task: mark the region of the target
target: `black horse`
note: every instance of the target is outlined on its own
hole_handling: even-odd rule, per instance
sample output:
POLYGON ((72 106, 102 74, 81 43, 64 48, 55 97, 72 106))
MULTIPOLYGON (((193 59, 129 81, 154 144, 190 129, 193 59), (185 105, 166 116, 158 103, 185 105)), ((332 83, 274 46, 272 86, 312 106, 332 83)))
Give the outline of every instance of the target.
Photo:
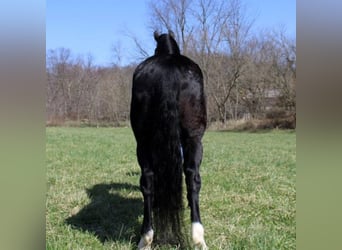
POLYGON ((144 215, 141 233, 141 239, 138 245, 139 250, 150 249, 154 233, 153 229, 157 230, 157 239, 161 238, 170 242, 170 237, 179 244, 182 239, 181 215, 183 210, 182 195, 182 174, 184 170, 187 189, 187 198, 191 211, 192 233, 192 239, 196 248, 207 249, 204 239, 204 230, 200 219, 199 202, 199 194, 201 186, 201 180, 199 170, 202 158, 202 145, 201 140, 207 125, 206 102, 203 87, 203 78, 202 73, 198 65, 188 58, 180 54, 180 50, 170 30, 167 34, 154 33, 154 37, 157 43, 155 54, 144 61, 135 69, 133 79, 130 120, 137 144, 137 157, 141 170, 140 187, 144 200, 144 215))

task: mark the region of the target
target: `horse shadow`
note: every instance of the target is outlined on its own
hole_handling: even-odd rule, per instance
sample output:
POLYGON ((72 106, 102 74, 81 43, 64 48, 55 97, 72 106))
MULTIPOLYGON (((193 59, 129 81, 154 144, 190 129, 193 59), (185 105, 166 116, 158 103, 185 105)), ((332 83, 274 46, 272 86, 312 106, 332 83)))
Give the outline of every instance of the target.
POLYGON ((108 184, 97 184, 86 190, 87 195, 91 200, 91 202, 64 221, 73 228, 76 229, 89 232, 95 235, 101 243, 105 243, 106 241, 137 242, 138 240, 140 227, 139 218, 143 215, 142 206, 142 199, 131 197, 127 197, 127 191, 139 191, 139 187, 128 183, 112 183, 108 184), (126 196, 121 194, 125 191, 126 196))

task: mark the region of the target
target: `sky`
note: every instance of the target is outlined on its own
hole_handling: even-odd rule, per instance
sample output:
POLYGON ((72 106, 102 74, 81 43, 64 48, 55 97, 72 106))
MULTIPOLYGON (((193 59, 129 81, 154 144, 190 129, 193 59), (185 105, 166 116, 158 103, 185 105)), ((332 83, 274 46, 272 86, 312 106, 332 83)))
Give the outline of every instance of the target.
MULTIPOLYGON (((148 44, 147 50, 152 56, 154 49, 154 41, 150 29, 148 28, 149 22, 148 0, 57 0, 47 0, 46 5, 46 50, 57 49, 62 47, 70 49, 73 55, 77 56, 79 55, 83 56, 92 55, 95 65, 108 66, 115 62, 113 47, 120 48, 122 55, 122 64, 127 64, 136 60, 136 51, 130 34, 134 34, 144 44, 148 44)), ((248 15, 255 17, 254 29, 276 29, 284 26, 288 35, 295 38, 296 34, 296 0, 242 0, 246 7, 248 15)))

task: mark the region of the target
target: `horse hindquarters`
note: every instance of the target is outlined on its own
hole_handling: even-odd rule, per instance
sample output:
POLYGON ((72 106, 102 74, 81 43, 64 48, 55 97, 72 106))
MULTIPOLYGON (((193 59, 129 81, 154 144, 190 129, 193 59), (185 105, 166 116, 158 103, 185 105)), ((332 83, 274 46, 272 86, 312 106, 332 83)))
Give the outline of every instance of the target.
POLYGON ((175 81, 169 80, 177 77, 171 77, 169 72, 165 72, 166 78, 156 77, 152 75, 144 74, 143 77, 134 77, 133 86, 131 110, 131 120, 132 126, 137 143, 137 151, 138 161, 141 168, 141 174, 140 185, 144 200, 144 217, 141 232, 142 237, 139 243, 139 249, 148 249, 153 239, 153 229, 157 232, 159 239, 164 242, 178 242, 182 244, 181 224, 182 194, 182 158, 180 148, 179 119, 178 106, 178 89, 175 81), (143 87, 154 86, 149 89, 143 87), (137 84, 140 88, 134 88, 137 84), (155 78, 159 79, 158 83, 155 78))

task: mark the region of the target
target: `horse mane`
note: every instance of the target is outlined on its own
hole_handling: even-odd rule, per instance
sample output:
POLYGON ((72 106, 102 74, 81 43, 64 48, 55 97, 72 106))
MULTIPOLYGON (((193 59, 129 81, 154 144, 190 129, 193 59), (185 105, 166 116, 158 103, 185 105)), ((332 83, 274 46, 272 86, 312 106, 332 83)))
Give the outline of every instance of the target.
POLYGON ((175 39, 174 38, 174 34, 173 32, 169 30, 170 31, 166 34, 161 34, 160 36, 159 32, 155 31, 154 34, 154 39, 156 40, 157 44, 155 51, 155 55, 180 55, 180 50, 178 45, 175 39))

